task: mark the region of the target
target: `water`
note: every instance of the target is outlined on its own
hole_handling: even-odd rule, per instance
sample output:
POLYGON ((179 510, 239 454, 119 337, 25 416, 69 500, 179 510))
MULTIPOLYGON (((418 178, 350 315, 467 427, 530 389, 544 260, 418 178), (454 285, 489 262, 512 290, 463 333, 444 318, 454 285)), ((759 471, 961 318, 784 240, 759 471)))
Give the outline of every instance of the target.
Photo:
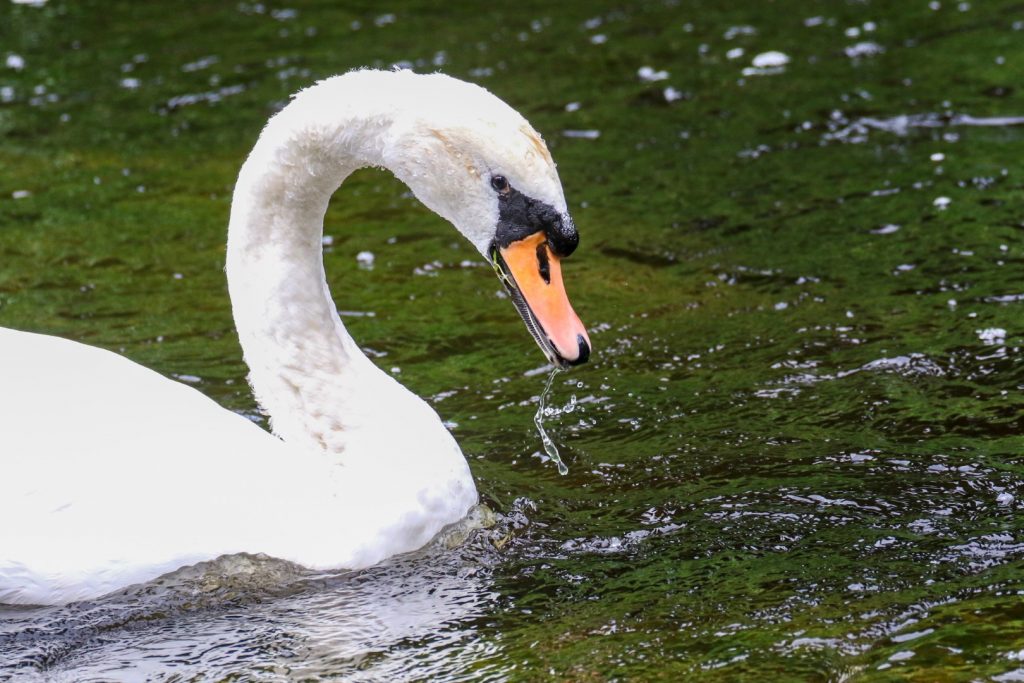
POLYGON ((42 680, 334 677, 355 680, 1014 680, 1024 675, 1024 517, 1022 199, 1024 17, 1017 2, 866 3, 734 2, 519 3, 466 13, 423 1, 376 7, 214 1, 171 12, 166 4, 50 1, 0 5, 0 324, 59 334, 114 350, 191 384, 231 409, 262 420, 247 390, 223 282, 224 236, 233 177, 263 123, 298 87, 353 66, 404 64, 479 81, 523 112, 550 142, 583 241, 564 269, 567 288, 594 341, 593 362, 554 379, 550 405, 565 406, 544 421, 570 472, 564 476, 537 458, 538 351, 481 257, 386 174, 366 170, 346 181, 326 217, 328 278, 348 326, 374 360, 432 403, 463 445, 484 500, 501 519, 454 548, 432 548, 364 572, 315 575, 256 557, 246 583, 232 565, 192 579, 59 609, 4 609, 0 614, 0 676, 42 680))
POLYGON ((546 407, 550 395, 553 383, 560 370, 556 367, 553 367, 548 377, 543 391, 538 401, 538 406, 534 418, 534 422, 544 450, 550 460, 554 462, 560 475, 568 475, 568 467, 561 458, 558 448, 545 429, 543 422, 548 416, 559 412, 546 407))

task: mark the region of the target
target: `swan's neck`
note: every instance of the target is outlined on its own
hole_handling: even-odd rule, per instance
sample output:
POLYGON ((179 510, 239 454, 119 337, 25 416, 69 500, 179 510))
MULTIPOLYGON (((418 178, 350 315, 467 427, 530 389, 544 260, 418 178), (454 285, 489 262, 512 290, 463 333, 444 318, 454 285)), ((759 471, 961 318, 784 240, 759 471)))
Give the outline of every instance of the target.
POLYGON ((273 430, 287 442, 321 451, 342 452, 342 444, 369 421, 382 419, 369 404, 422 412, 425 405, 367 359, 341 323, 326 283, 322 255, 323 220, 330 197, 350 173, 363 166, 386 166, 384 157, 393 125, 387 107, 368 105, 353 97, 342 100, 324 84, 305 92, 270 122, 241 170, 234 193, 228 239, 227 272, 235 322, 257 400, 270 415, 273 430))

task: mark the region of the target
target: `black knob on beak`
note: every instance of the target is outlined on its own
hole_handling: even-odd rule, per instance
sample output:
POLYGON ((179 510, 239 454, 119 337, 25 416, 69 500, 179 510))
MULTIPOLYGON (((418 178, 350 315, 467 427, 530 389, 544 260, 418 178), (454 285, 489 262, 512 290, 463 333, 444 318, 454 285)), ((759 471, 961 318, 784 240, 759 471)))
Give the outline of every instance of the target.
POLYGON ((584 364, 589 360, 591 349, 583 335, 577 335, 577 341, 579 349, 579 356, 574 360, 568 361, 569 365, 574 366, 584 364))
POLYGON ((567 257, 578 247, 579 237, 571 218, 567 215, 556 217, 545 225, 545 232, 554 253, 560 257, 567 257))

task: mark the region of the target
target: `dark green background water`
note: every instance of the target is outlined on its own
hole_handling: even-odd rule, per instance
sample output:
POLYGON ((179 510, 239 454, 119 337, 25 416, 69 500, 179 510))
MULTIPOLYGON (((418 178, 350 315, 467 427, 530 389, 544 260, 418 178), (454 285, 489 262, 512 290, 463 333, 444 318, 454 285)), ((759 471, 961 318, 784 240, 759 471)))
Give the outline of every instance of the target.
POLYGON ((1024 402, 1022 240, 1024 226, 1024 69, 1024 4, 1017 2, 572 2, 568 3, 50 2, 37 7, 0 3, 0 325, 58 334, 115 350, 166 374, 181 376, 232 409, 255 414, 233 330, 222 270, 230 193, 238 167, 266 119, 296 90, 322 77, 364 65, 446 72, 484 85, 525 114, 552 147, 583 244, 565 267, 568 290, 595 343, 593 362, 556 382, 555 405, 573 407, 548 420, 571 470, 565 478, 540 459, 531 417, 543 383, 542 358, 476 252, 383 172, 363 171, 344 185, 327 216, 327 271, 340 309, 375 314, 344 317, 353 335, 452 423, 487 503, 506 517, 495 532, 458 549, 395 561, 355 576, 331 577, 283 595, 261 595, 201 608, 145 607, 148 598, 55 610, 7 610, 0 621, 0 674, 74 680, 342 677, 354 680, 1024 680, 1024 402), (774 49, 791 60, 777 72, 750 73, 753 57, 774 49), (359 251, 377 254, 373 271, 357 267, 359 251), (668 71, 665 80, 644 82, 637 70, 668 71), (578 130, 601 131, 596 140, 563 135, 578 130))

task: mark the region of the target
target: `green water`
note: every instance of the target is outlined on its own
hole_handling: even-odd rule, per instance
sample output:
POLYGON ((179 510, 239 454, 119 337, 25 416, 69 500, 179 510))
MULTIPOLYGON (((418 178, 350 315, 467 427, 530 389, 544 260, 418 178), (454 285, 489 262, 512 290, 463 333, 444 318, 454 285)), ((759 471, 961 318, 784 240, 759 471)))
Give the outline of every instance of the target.
POLYGON ((657 2, 469 3, 48 2, 36 7, 0 1, 0 325, 52 333, 115 349, 258 419, 233 331, 223 276, 224 240, 233 178, 264 121, 299 87, 357 66, 404 64, 480 82, 525 114, 550 143, 582 240, 565 267, 566 286, 595 343, 592 363, 556 380, 547 422, 570 472, 563 477, 545 457, 532 419, 546 376, 541 356, 482 258, 384 172, 360 171, 337 194, 326 219, 328 278, 352 334, 452 423, 486 502, 503 517, 495 531, 453 550, 400 559, 359 575, 317 578, 294 590, 181 609, 146 606, 147 598, 62 609, 0 611, 0 676, 66 680, 267 680, 280 676, 366 680, 1024 681, 1024 437, 1023 127, 1024 5, 1013 1, 929 2, 657 2), (752 59, 773 50, 789 63, 753 73, 752 59), (361 250, 377 255, 372 271, 358 267, 361 250), (667 72, 663 80, 643 81, 641 67, 667 72))

